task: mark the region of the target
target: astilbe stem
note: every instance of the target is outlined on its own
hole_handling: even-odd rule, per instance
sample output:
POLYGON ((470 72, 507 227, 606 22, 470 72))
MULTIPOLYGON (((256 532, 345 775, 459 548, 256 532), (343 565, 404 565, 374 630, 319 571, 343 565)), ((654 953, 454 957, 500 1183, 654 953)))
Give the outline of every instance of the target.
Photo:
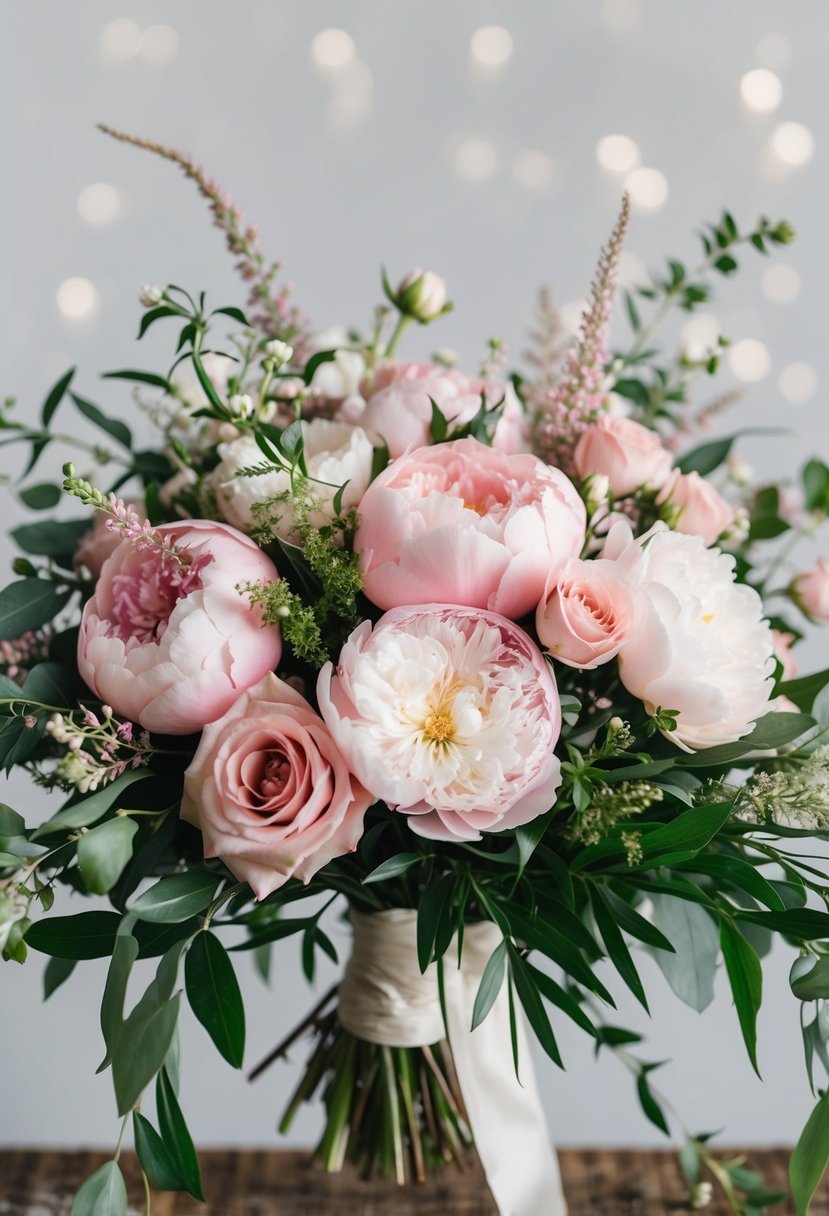
POLYGON ((534 445, 538 454, 549 463, 571 473, 573 452, 580 436, 607 406, 608 388, 607 367, 610 361, 608 335, 620 256, 629 221, 630 208, 629 196, 625 193, 617 221, 607 246, 602 249, 591 289, 590 303, 583 314, 578 335, 568 352, 560 381, 538 404, 534 425, 534 445))
POLYGON ((275 282, 282 269, 280 261, 268 262, 259 244, 259 229, 255 226, 244 223, 241 210, 224 190, 187 154, 149 139, 114 129, 103 123, 98 123, 99 130, 121 142, 149 151, 177 165, 189 180, 194 182, 203 198, 208 202, 216 226, 224 235, 228 249, 237 258, 236 269, 244 281, 249 284, 248 306, 251 322, 267 336, 291 342, 296 350, 309 335, 309 323, 297 306, 290 303, 291 286, 287 284, 276 291, 275 282))

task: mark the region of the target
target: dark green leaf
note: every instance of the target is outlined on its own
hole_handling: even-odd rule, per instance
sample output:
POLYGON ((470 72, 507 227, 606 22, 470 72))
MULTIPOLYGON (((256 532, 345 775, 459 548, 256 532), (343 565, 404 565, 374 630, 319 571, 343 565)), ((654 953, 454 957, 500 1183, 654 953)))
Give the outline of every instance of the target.
POLYGON ((559 1067, 563 1067, 563 1063, 551 1024, 537 987, 525 961, 513 945, 509 950, 511 976, 518 996, 531 1027, 544 1051, 559 1067))
POLYGON ((138 943, 130 933, 125 931, 125 922, 123 922, 115 941, 101 1004, 100 1019, 101 1028, 106 1048, 105 1058, 99 1066, 97 1072, 103 1071, 109 1064, 122 1029, 124 1005, 129 978, 138 953, 138 943))
POLYGON ((50 661, 36 664, 30 671, 23 684, 23 699, 29 700, 33 703, 56 707, 72 706, 77 692, 77 676, 62 664, 50 661))
POLYGON ((41 410, 41 423, 44 429, 48 429, 55 412, 71 382, 76 369, 73 367, 58 380, 48 393, 41 410))
POLYGON ((44 510, 54 508, 61 499, 61 490, 55 483, 40 483, 21 490, 19 496, 24 505, 33 510, 44 510))
POLYGON ((120 917, 116 913, 104 911, 88 911, 69 916, 44 918, 33 925, 27 935, 27 944, 32 948, 46 954, 65 959, 80 960, 111 956, 120 917))
POLYGON ((137 1111, 133 1111, 133 1124, 136 1153, 140 1164, 152 1185, 160 1191, 177 1191, 186 1189, 184 1181, 180 1176, 174 1164, 170 1153, 160 1136, 146 1118, 137 1111))
POLYGON ((198 1158, 173 1088, 167 1075, 166 1069, 162 1069, 158 1076, 156 1090, 156 1101, 161 1137, 169 1152, 175 1168, 184 1181, 185 1189, 197 1200, 204 1203, 204 1195, 198 1158))
POLYGON ((142 316, 139 328, 138 339, 142 338, 149 328, 157 321, 166 317, 182 315, 177 310, 166 305, 161 305, 145 312, 142 316))
POLYGON ((106 1163, 93 1173, 82 1185, 76 1194, 71 1209, 71 1216, 127 1216, 128 1204, 126 1186, 118 1164, 114 1160, 106 1163))
POLYGON ((790 985, 793 993, 800 1001, 810 1001, 829 998, 829 955, 824 955, 818 958, 812 955, 796 959, 790 975, 790 985))
POLYGON ((614 916, 621 930, 657 950, 671 953, 675 952, 673 944, 654 924, 641 915, 628 903, 615 894, 611 889, 605 888, 604 893, 612 908, 614 916))
POLYGON ((220 880, 218 876, 205 871, 198 870, 163 878, 136 899, 129 910, 140 920, 167 924, 181 922, 202 911, 211 903, 220 880))
POLYGON ((211 315, 225 315, 246 327, 250 328, 250 323, 246 317, 244 312, 239 308, 234 306, 226 306, 214 310, 211 315))
POLYGON ((809 715, 781 712, 772 712, 760 719, 751 734, 739 741, 702 750, 682 758, 683 767, 723 767, 755 750, 774 750, 799 738, 815 725, 809 715))
POLYGON ((241 1068, 245 1042, 245 1012, 240 989, 232 964, 224 947, 216 936, 208 931, 197 934, 185 958, 185 978, 187 995, 193 1012, 207 1031, 222 1056, 235 1068, 241 1068))
POLYGON ((450 873, 444 875, 436 882, 426 886, 421 895, 417 913, 417 953, 420 970, 424 972, 435 955, 436 941, 441 922, 451 902, 455 885, 455 875, 450 873))
POLYGON ((12 530, 11 535, 20 549, 28 556, 44 556, 59 557, 71 555, 82 537, 91 528, 91 521, 88 517, 68 520, 57 520, 51 519, 23 525, 12 530))
POLYGON ((132 449, 132 436, 129 428, 126 424, 119 420, 109 418, 93 403, 84 398, 72 393, 72 399, 81 414, 101 430, 127 449, 132 449))
POLYGON ((333 361, 336 355, 336 350, 326 350, 318 352, 311 357, 305 366, 302 377, 305 385, 309 385, 318 367, 325 363, 333 361))
POLYGON ((743 890, 773 910, 781 911, 785 910, 785 905, 779 893, 752 864, 737 858, 714 854, 704 854, 685 864, 683 868, 723 880, 743 890))
POLYGON ((756 1052, 756 1021, 762 998, 762 967, 755 951, 729 920, 723 919, 720 924, 720 940, 725 964, 746 1047, 753 1067, 759 1076, 756 1052))
POLYGON ((808 1216, 811 1200, 822 1178, 829 1160, 829 1094, 824 1093, 813 1110, 790 1158, 789 1175, 796 1216, 808 1216))
POLYGON ((46 963, 43 978, 43 1000, 47 1000, 70 976, 76 967, 76 961, 52 957, 46 963))
POLYGON ((114 1085, 119 1114, 124 1115, 136 1105, 148 1083, 161 1067, 173 1037, 179 1012, 180 992, 159 1007, 148 1006, 141 1010, 141 1016, 136 1018, 137 1008, 127 1019, 114 1050, 112 1064, 114 1085))
POLYGON ((543 997, 548 1000, 568 1016, 588 1034, 595 1036, 597 1032, 595 1027, 582 1009, 578 1001, 567 991, 546 973, 527 962, 527 967, 532 978, 543 997))
POLYGON ((693 808, 680 814, 672 821, 643 836, 642 847, 646 857, 652 859, 669 852, 700 851, 719 832, 728 819, 731 812, 731 803, 721 803, 693 808))
POLYGON ((648 1005, 643 986, 630 953, 617 924, 612 910, 599 887, 594 885, 591 890, 591 899, 596 922, 608 955, 625 983, 644 1009, 648 1012, 648 1005))
POLYGON ((507 953, 507 943, 503 939, 495 949, 488 960, 483 972, 476 994, 473 1010, 471 1027, 472 1031, 485 1019, 496 999, 503 983, 507 953))
POLYGON ((102 817, 116 802, 120 802, 122 793, 132 785, 152 775, 147 770, 132 770, 123 774, 114 781, 89 796, 82 797, 77 801, 57 812, 55 816, 34 833, 33 838, 43 835, 47 835, 56 828, 72 828, 87 827, 102 817))
POLYGON ((66 604, 71 594, 69 590, 58 590, 52 582, 37 578, 28 578, 12 583, 0 592, 0 640, 13 640, 28 631, 37 629, 50 622, 66 604))
POLYGON ((642 1109, 649 1121, 666 1135, 670 1136, 670 1129, 665 1116, 659 1104, 656 1100, 649 1086, 646 1073, 642 1070, 637 1081, 637 1092, 642 1109))
POLYGON ((164 390, 169 392, 170 386, 168 379, 160 375, 138 370, 126 369, 102 374, 102 379, 120 379, 132 382, 144 383, 164 390))

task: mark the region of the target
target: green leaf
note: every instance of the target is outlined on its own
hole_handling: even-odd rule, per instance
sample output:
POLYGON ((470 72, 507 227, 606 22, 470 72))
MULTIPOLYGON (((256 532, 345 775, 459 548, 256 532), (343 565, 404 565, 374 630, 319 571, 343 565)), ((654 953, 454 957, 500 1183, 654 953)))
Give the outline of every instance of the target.
POLYGON ((325 363, 330 362, 334 360, 337 352, 336 350, 324 350, 316 353, 310 358, 305 366, 303 373, 302 378, 306 386, 310 384, 318 367, 325 363))
POLYGON ((633 937, 657 950, 675 954, 674 945, 653 923, 641 915, 628 903, 617 895, 609 888, 605 888, 604 894, 611 906, 619 928, 633 937))
POLYGON ((215 309, 211 315, 224 315, 236 321, 247 328, 251 327, 249 322, 245 314, 240 308, 233 306, 228 306, 215 309))
POLYGON ((111 956, 120 919, 118 913, 103 911, 88 911, 69 916, 43 918, 32 926, 27 935, 27 944, 32 948, 46 954, 65 959, 82 960, 111 956))
POLYGON ((415 865, 425 860, 425 854, 419 853, 399 853, 386 860, 369 873, 362 881, 363 885, 379 882, 398 877, 406 872, 415 865))
POLYGON ((119 1115, 124 1115, 136 1105, 148 1083, 161 1067, 175 1032, 180 1002, 180 992, 159 1007, 149 1004, 139 1012, 139 1006, 131 1014, 125 1023, 113 1053, 113 1080, 119 1115))
POLYGON ((829 913, 812 909, 794 907, 782 912, 770 912, 735 909, 732 914, 742 920, 748 920, 797 940, 807 941, 812 940, 829 940, 829 913))
POLYGON ((44 430, 48 430, 50 424, 55 412, 72 380, 76 369, 73 367, 58 380, 48 393, 41 410, 41 424, 44 430))
MULTIPOLYGON (((512 934, 532 949, 537 949, 560 966, 573 979, 595 993, 611 1006, 616 1007, 611 995, 594 973, 577 946, 565 932, 561 932, 546 922, 532 921, 511 907, 509 911, 509 926, 512 934)), ((598 949, 594 942, 593 949, 598 949)))
POLYGON ((526 965, 535 984, 543 996, 568 1016, 587 1033, 595 1037, 597 1033, 596 1028, 584 1012, 577 999, 567 991, 547 974, 525 960, 526 965))
POLYGON ((23 685, 23 699, 38 704, 56 706, 71 706, 75 700, 77 690, 77 676, 63 664, 51 661, 37 663, 30 671, 23 685))
POLYGON ((170 386, 168 379, 160 375, 138 370, 127 369, 111 372, 103 373, 101 379, 118 379, 145 384, 162 389, 169 392, 170 386))
POLYGON ((0 640, 13 640, 28 631, 37 629, 52 621, 69 600, 71 590, 58 590, 52 582, 37 578, 26 578, 13 583, 0 591, 0 640))
POLYGON ((25 821, 21 815, 6 804, 0 804, 0 837, 7 838, 12 838, 25 835, 26 830, 25 821))
POLYGON ((795 962, 790 975, 790 985, 793 993, 800 1001, 810 1001, 829 998, 829 955, 824 955, 817 958, 812 955, 806 957, 801 956, 795 962))
POLYGON ((70 976, 76 967, 76 961, 52 957, 47 962, 43 977, 43 1000, 47 1000, 70 976))
POLYGON ((503 983, 507 953, 507 942, 503 939, 495 949, 486 963, 476 994, 473 1009, 471 1028, 473 1031, 485 1019, 496 999, 503 983))
POLYGON ((128 817, 118 816, 81 835, 77 847, 78 862, 87 891, 96 894, 106 894, 115 884, 132 856, 133 839, 138 829, 137 823, 128 817))
POLYGON ((183 1180, 185 1189, 198 1201, 205 1202, 198 1158, 174 1091, 165 1069, 161 1069, 158 1076, 156 1090, 156 1101, 161 1137, 169 1152, 175 1168, 183 1180))
POLYGON ((55 483, 40 483, 28 487, 21 491, 19 495, 21 502, 31 510, 44 510, 54 508, 61 499, 61 490, 55 483))
POLYGON ((682 473, 697 472, 704 477, 715 471, 728 457, 735 442, 740 438, 746 436, 788 434, 787 428, 745 428, 735 434, 706 442, 686 453, 676 461, 676 466, 682 473))
POLYGON ((116 938, 109 967, 100 1010, 100 1024, 106 1048, 104 1059, 97 1070, 100 1074, 110 1063, 123 1026, 123 1012, 129 978, 138 953, 138 941, 128 932, 124 931, 124 922, 116 938))
POLYGON ((650 1088, 644 1068, 637 1079, 637 1092, 642 1109, 649 1121, 666 1135, 670 1136, 670 1129, 665 1116, 659 1104, 656 1100, 650 1088))
POLYGON ((796 1216, 808 1216, 811 1200, 824 1174, 829 1158, 829 1094, 824 1093, 813 1110, 792 1154, 789 1169, 789 1175, 796 1216))
POLYGON ((723 919, 720 924, 720 940, 725 964, 746 1047, 752 1064, 759 1077, 756 1052, 756 1021, 762 998, 762 969, 760 961, 755 951, 729 920, 723 919))
POLYGON ((150 327, 157 321, 166 317, 173 316, 182 316, 179 311, 167 305, 161 305, 145 312, 142 316, 137 337, 141 339, 150 327))
POLYGON ((752 864, 738 858, 714 854, 702 854, 690 862, 684 864, 682 868, 693 872, 707 875, 731 884, 748 893, 772 910, 784 911, 786 906, 778 892, 752 864))
POLYGON ((126 1186, 118 1164, 114 1160, 106 1163, 93 1173, 82 1185, 75 1196, 71 1210, 71 1216, 127 1216, 128 1204, 126 1186))
POLYGON ((196 870, 161 879, 136 899, 130 910, 139 920, 169 924, 181 922, 202 911, 211 903, 220 880, 219 876, 200 870, 196 870))
POLYGON ((717 926, 711 915, 700 905, 672 895, 655 893, 651 897, 654 910, 654 923, 672 942, 675 953, 669 954, 659 949, 653 956, 669 985, 679 999, 698 1012, 702 1012, 714 999, 714 983, 719 952, 719 936, 717 926))
POLYGON ((800 737, 815 725, 809 715, 773 712, 766 715, 758 721, 750 735, 739 741, 702 750, 684 757, 682 763, 684 768, 712 767, 721 768, 755 750, 774 750, 800 737))
POLYGON ((57 812, 53 817, 33 833, 33 839, 46 835, 56 828, 73 828, 86 827, 100 819, 115 803, 119 801, 123 792, 132 785, 152 775, 146 770, 132 770, 123 774, 114 781, 92 794, 79 800, 57 812))
POLYGON ((80 539, 91 528, 91 521, 88 517, 66 520, 49 519, 19 526, 11 531, 11 535, 18 547, 28 556, 68 557, 74 552, 80 539))
POLYGON ((185 958, 185 980, 188 999, 195 1015, 207 1031, 222 1056, 235 1068, 240 1068, 243 1060, 245 1040, 245 1011, 239 985, 231 962, 223 945, 213 933, 208 931, 197 934, 185 958))
POLYGON ((599 887, 594 885, 590 893, 596 922, 608 955, 627 986, 646 1011, 649 1011, 645 992, 631 955, 617 924, 612 910, 599 887))
POLYGON ((525 961, 515 947, 510 944, 509 951, 511 976, 518 996, 531 1027, 544 1051, 558 1066, 563 1068, 563 1063, 551 1024, 538 989, 525 961))
POLYGON ((670 822, 643 836, 642 847, 646 858, 652 859, 669 852, 700 851, 720 831, 729 818, 732 804, 729 802, 696 807, 683 812, 670 822))
POLYGON ((128 426, 120 420, 110 419, 93 403, 71 392, 71 398, 81 414, 96 426, 128 450, 132 448, 132 435, 128 426))
POLYGON ((160 1191, 178 1191, 186 1189, 184 1181, 179 1175, 169 1151, 158 1133, 145 1117, 137 1111, 133 1111, 133 1127, 136 1153, 140 1164, 152 1185, 160 1191))
POLYGON ((427 886, 422 892, 417 912, 417 952, 420 971, 424 972, 435 955, 436 941, 441 923, 445 916, 454 892, 455 882, 455 874, 449 873, 442 876, 438 881, 427 886))

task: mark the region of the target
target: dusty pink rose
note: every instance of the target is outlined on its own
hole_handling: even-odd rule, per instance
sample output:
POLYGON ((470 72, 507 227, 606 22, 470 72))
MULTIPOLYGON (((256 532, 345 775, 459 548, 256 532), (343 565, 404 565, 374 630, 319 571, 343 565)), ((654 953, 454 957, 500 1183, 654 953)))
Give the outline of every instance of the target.
POLYGON ((635 618, 634 589, 624 569, 614 561, 599 559, 586 561, 571 559, 563 567, 554 583, 539 604, 536 616, 536 628, 542 644, 551 656, 569 666, 592 670, 614 658, 632 634, 635 618))
MULTIPOLYGON (((109 527, 110 514, 103 511, 95 511, 90 529, 82 535, 73 556, 73 565, 76 570, 86 569, 94 578, 98 577, 105 561, 111 556, 122 540, 121 534, 116 530, 109 527)), ((140 508, 140 504, 133 505, 140 508)))
POLYGON ((474 840, 484 831, 497 831, 525 823, 551 809, 560 780, 560 764, 553 752, 560 731, 561 710, 551 668, 527 633, 500 615, 451 605, 432 604, 422 607, 401 607, 383 616, 374 628, 366 621, 354 631, 341 652, 335 669, 329 662, 320 673, 317 691, 321 712, 352 771, 371 793, 408 817, 411 830, 431 839, 474 840))
POLYGON ((182 817, 203 831, 205 857, 220 857, 239 880, 247 882, 260 900, 295 876, 307 882, 332 859, 355 850, 362 834, 365 811, 374 799, 352 776, 325 723, 300 694, 270 672, 260 682, 237 698, 222 718, 206 726, 192 762, 186 772, 182 817))
POLYGON ((782 676, 784 680, 790 680, 797 676, 799 669, 799 664, 791 648, 796 639, 795 634, 772 628, 771 635, 775 656, 780 662, 782 666, 782 676))
POLYGON ((182 554, 183 561, 163 554, 158 548, 124 540, 105 563, 93 595, 84 607, 78 644, 78 670, 91 689, 118 713, 152 731, 169 734, 190 734, 224 714, 239 695, 277 665, 281 652, 280 632, 273 626, 263 627, 260 614, 236 588, 240 584, 277 579, 275 566, 251 540, 227 525, 200 520, 160 526, 155 532, 182 554))
POLYGON ((683 534, 700 536, 706 545, 713 545, 734 522, 734 511, 730 505, 711 484, 696 472, 685 474, 675 471, 663 487, 656 501, 661 505, 668 502, 679 512, 673 528, 683 534))
POLYGON ((624 416, 605 415, 590 426, 582 435, 574 451, 574 465, 582 481, 592 474, 606 475, 615 497, 624 497, 643 487, 654 489, 661 487, 669 475, 672 464, 671 454, 664 448, 658 435, 650 429, 624 416))
POLYGON ((382 608, 436 602, 485 608, 516 619, 535 609, 547 585, 567 559, 578 555, 585 537, 585 509, 576 489, 563 473, 528 454, 507 455, 469 438, 417 450, 393 462, 370 486, 359 505, 360 519, 354 546, 360 552, 366 596, 382 608))
POLYGON ((511 384, 469 376, 459 371, 417 362, 407 363, 389 361, 377 369, 364 410, 356 419, 374 443, 385 442, 392 458, 429 443, 433 399, 450 423, 450 429, 459 427, 473 418, 481 407, 481 395, 485 392, 487 405, 491 407, 504 401, 503 411, 494 433, 493 446, 510 453, 528 450, 528 435, 523 409, 511 384))
POLYGON ((794 578, 790 588, 792 597, 807 617, 817 623, 829 623, 829 559, 824 558, 794 578))

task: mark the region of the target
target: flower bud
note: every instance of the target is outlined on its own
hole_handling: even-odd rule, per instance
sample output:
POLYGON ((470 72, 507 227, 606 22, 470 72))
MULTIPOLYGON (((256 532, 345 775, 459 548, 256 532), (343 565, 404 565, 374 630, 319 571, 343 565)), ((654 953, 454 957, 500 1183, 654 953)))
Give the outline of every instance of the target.
POLYGON ((424 324, 434 320, 448 310, 446 287, 444 280, 433 272, 416 268, 402 279, 392 297, 394 302, 402 313, 424 324))
POLYGON ((713 1187, 710 1181, 705 1180, 696 1183, 692 1186, 690 1198, 691 1202, 691 1207, 695 1210, 703 1209, 711 1203, 713 1196, 713 1187))
POLYGON ((293 347, 289 344, 278 339, 273 339, 266 343, 264 349, 265 355, 267 360, 273 363, 275 371, 278 370, 289 362, 293 355, 293 347))
POLYGON ((807 618, 816 623, 829 623, 829 559, 823 558, 813 566, 795 577, 789 587, 789 594, 807 618))
POLYGON ((230 410, 234 416, 243 419, 249 418, 253 412, 253 403, 251 397, 246 394, 235 394, 230 398, 229 405, 230 410))
POLYGON ((138 296, 139 302, 144 308, 152 308, 160 304, 164 296, 164 290, 160 286, 147 284, 141 288, 138 296))
POLYGON ((21 557, 16 557, 12 564, 12 569, 14 573, 25 578, 37 576, 37 571, 33 564, 28 559, 21 557))

